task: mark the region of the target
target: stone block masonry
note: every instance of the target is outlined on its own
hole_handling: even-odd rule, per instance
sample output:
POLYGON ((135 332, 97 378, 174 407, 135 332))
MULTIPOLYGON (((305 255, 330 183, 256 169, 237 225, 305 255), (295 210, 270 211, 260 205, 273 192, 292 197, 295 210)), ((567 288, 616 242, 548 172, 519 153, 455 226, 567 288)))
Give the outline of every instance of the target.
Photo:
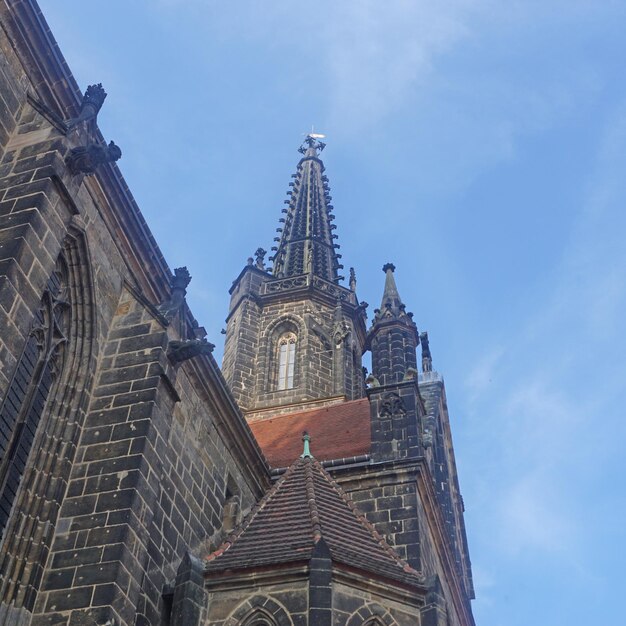
POLYGON ((77 624, 81 623, 160 624, 169 610, 162 593, 173 584, 183 554, 201 554, 220 540, 227 492, 229 496, 228 514, 236 522, 269 485, 268 469, 212 358, 204 354, 188 362, 174 364, 166 355, 170 341, 188 341, 197 326, 184 301, 174 319, 165 319, 156 308, 171 295, 171 274, 116 166, 106 162, 89 178, 67 168, 66 158, 71 149, 104 141, 92 120, 69 129, 63 121, 77 117, 82 109, 77 86, 52 43, 36 4, 0 0, 0 403, 3 451, 22 441, 25 424, 33 430, 28 448, 20 449, 22 471, 12 478, 0 546, 0 624, 77 624), (39 385, 34 350, 23 356, 37 321, 49 330, 55 324, 40 311, 47 287, 58 269, 63 267, 66 291, 54 311, 63 333, 51 334, 61 347, 44 387, 39 385), (30 397, 37 397, 37 420, 31 420, 30 397))
POLYGON ((127 292, 122 297, 112 323, 57 528, 49 566, 35 609, 33 624, 70 623, 80 614, 99 619, 116 619, 118 624, 159 624, 166 609, 162 597, 164 588, 173 582, 178 564, 187 550, 200 554, 207 551, 213 534, 220 530, 228 476, 234 474, 235 482, 242 486, 243 507, 248 509, 254 498, 220 438, 211 417, 182 373, 175 373, 165 357, 168 334, 154 313, 127 292))

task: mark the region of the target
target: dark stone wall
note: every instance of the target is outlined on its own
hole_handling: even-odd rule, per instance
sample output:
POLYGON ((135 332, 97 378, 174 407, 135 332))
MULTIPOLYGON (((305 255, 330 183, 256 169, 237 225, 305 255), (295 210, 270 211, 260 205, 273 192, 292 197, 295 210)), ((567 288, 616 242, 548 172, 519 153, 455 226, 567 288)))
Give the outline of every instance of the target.
POLYGON ((215 588, 209 591, 205 624, 209 626, 239 626, 244 620, 253 615, 258 615, 260 620, 264 615, 269 617, 280 626, 313 626, 313 622, 309 622, 309 588, 308 581, 299 576, 300 580, 270 583, 253 582, 246 587, 243 583, 233 590, 215 588))
POLYGON ((421 452, 422 424, 424 411, 418 389, 416 380, 410 380, 396 385, 377 386, 368 388, 367 393, 370 403, 371 425, 371 456, 374 461, 381 461, 395 459, 401 459, 418 456, 421 452))
POLYGON ((334 477, 348 494, 358 509, 385 539, 414 569, 421 571, 423 566, 421 555, 422 537, 418 521, 418 509, 421 505, 418 498, 415 471, 410 468, 397 468, 392 466, 388 468, 367 469, 366 471, 357 473, 337 472, 334 477))
POLYGON ((360 589, 340 583, 333 583, 333 626, 360 626, 372 618, 377 618, 381 624, 392 626, 418 626, 422 624, 420 610, 417 606, 412 606, 410 602, 403 603, 397 600, 391 600, 380 593, 370 590, 360 589))
POLYGON ((174 584, 179 563, 187 551, 200 556, 220 541, 227 484, 236 486, 241 516, 266 489, 270 481, 264 463, 212 357, 201 356, 177 366, 166 357, 169 341, 188 339, 193 332, 191 315, 184 304, 174 319, 165 319, 156 307, 168 297, 170 274, 115 166, 105 164, 93 178, 70 173, 64 162, 70 148, 102 137, 82 126, 68 135, 61 121, 76 114, 79 103, 68 68, 58 64, 32 5, 1 0, 0 15, 0 400, 6 397, 44 290, 60 254, 68 264, 71 283, 71 326, 59 375, 51 387, 0 546, 0 624, 27 624, 56 624, 104 623, 111 618, 118 624, 159 624, 169 609, 161 597, 165 587, 174 584), (31 63, 34 50, 39 63, 31 63))
MULTIPOLYGON (((247 412, 275 406, 284 406, 317 399, 342 396, 349 400, 360 398, 364 393, 361 359, 363 339, 359 326, 363 324, 360 313, 353 302, 344 302, 339 322, 336 301, 312 288, 305 289, 297 281, 301 279, 306 284, 307 276, 284 280, 296 281, 293 285, 276 294, 265 286, 274 284, 270 275, 249 265, 235 282, 231 295, 230 313, 228 318, 223 367, 224 374, 240 406, 247 412), (292 330, 297 336, 294 388, 283 390, 277 389, 277 339, 284 330, 292 330)), ((355 297, 349 291, 334 287, 343 296, 350 299, 355 297)))
POLYGON ((165 585, 172 583, 181 557, 188 550, 197 554, 207 553, 218 538, 229 475, 240 488, 244 508, 249 508, 254 500, 253 492, 217 431, 213 416, 183 371, 175 372, 165 356, 167 333, 153 312, 126 290, 119 302, 111 327, 67 491, 61 511, 48 570, 37 602, 35 623, 48 624, 52 613, 57 621, 67 611, 79 611, 104 619, 114 618, 123 624, 159 624, 163 610, 161 595, 165 585))

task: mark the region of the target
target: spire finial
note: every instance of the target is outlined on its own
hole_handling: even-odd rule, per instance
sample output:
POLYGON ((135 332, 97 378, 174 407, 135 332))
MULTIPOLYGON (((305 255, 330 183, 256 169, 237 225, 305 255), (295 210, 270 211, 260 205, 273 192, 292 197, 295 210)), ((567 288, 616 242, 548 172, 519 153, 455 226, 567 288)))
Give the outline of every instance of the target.
POLYGON ((310 451, 310 436, 307 431, 303 431, 302 437, 303 445, 303 452, 300 458, 312 458, 312 455, 310 451))
POLYGON ((298 151, 306 156, 304 157, 318 157, 325 147, 327 145, 319 140, 325 138, 324 134, 313 132, 313 126, 312 131, 308 133, 298 151))
POLYGON ((396 267, 395 266, 393 263, 387 263, 383 266, 382 271, 385 273, 387 273, 387 271, 395 272, 396 267))

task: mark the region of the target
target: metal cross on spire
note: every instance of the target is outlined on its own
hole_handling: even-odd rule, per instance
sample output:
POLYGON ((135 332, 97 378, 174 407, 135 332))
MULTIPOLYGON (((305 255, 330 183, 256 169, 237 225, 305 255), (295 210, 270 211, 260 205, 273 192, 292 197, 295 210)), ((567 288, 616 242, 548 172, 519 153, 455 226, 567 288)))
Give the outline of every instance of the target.
POLYGON ((299 148, 299 152, 306 155, 309 150, 313 150, 313 154, 308 156, 317 156, 325 147, 327 145, 319 140, 324 139, 327 135, 320 133, 315 133, 313 124, 310 132, 306 134, 303 143, 299 148))

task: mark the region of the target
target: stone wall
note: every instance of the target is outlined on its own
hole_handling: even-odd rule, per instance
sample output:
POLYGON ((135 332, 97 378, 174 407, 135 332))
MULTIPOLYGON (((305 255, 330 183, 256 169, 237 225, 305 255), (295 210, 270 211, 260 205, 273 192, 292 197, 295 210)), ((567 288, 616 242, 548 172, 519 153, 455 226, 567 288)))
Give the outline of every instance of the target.
POLYGON ((203 625, 210 626, 238 626, 253 615, 261 619, 266 616, 280 626, 307 626, 309 622, 309 587, 307 579, 290 582, 277 582, 273 584, 254 584, 243 589, 238 585, 234 590, 220 589, 210 590, 208 594, 207 611, 203 625))
POLYGON ((405 561, 418 571, 422 571, 421 546, 421 535, 418 523, 418 500, 415 473, 410 468, 391 468, 367 469, 358 473, 334 473, 334 477, 348 494, 358 509, 405 561))
POLYGON ((273 406, 285 406, 328 397, 342 396, 349 400, 362 397, 364 392, 361 358, 363 349, 363 321, 354 301, 354 294, 340 287, 334 287, 347 299, 342 305, 339 323, 336 300, 329 299, 327 294, 318 294, 315 288, 306 288, 306 276, 288 279, 294 281, 305 281, 276 294, 264 292, 266 284, 272 285, 271 276, 250 265, 242 273, 233 286, 231 297, 231 311, 228 319, 224 358, 224 373, 239 403, 247 413, 273 406), (291 330, 297 337, 294 388, 282 390, 277 389, 277 338, 285 330, 291 330))
POLYGON ((1 431, 9 443, 15 441, 21 407, 38 382, 19 379, 18 366, 48 283, 61 258, 68 275, 67 324, 55 364, 58 371, 46 392, 22 473, 10 499, 10 515, 0 543, 0 624, 32 623, 37 624, 75 624, 115 618, 117 624, 159 624, 168 607, 161 596, 173 582, 179 562, 187 551, 201 555, 219 543, 224 515, 240 517, 267 488, 269 481, 266 465, 212 357, 205 354, 180 364, 167 357, 172 341, 184 341, 196 336, 197 326, 183 301, 174 316, 165 316, 157 307, 169 299, 171 275, 115 165, 106 163, 91 177, 69 171, 65 160, 71 148, 104 138, 84 124, 69 133, 62 120, 76 115, 81 105, 75 82, 55 51, 33 3, 0 1, 0 329, 0 394, 4 419, 1 431), (24 387, 24 396, 6 392, 24 387))

